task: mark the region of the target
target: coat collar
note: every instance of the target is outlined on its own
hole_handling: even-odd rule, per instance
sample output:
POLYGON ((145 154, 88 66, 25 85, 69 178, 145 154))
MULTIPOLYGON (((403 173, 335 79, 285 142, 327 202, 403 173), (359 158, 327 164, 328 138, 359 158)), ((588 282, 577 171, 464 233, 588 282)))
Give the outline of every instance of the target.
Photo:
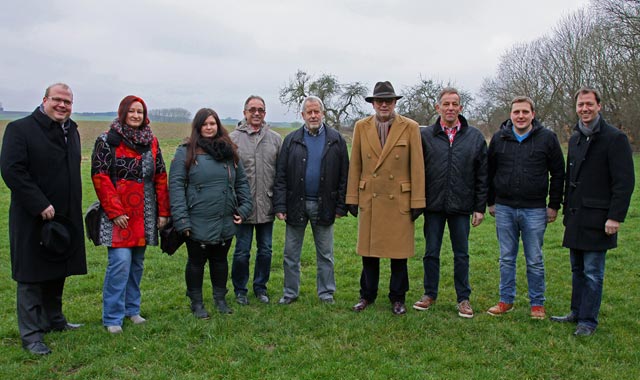
MULTIPOLYGON (((440 133, 445 133, 442 129, 441 124, 440 126, 441 119, 440 115, 432 126, 433 130, 433 134, 434 136, 440 133)), ((458 115, 458 119, 460 122, 460 129, 457 133, 464 133, 465 130, 468 129, 468 123, 465 117, 461 115, 458 115)))
POLYGON ((389 154, 400 138, 407 127, 409 125, 404 117, 396 114, 395 118, 392 124, 384 147, 382 147, 375 122, 375 116, 370 116, 365 119, 365 136, 370 147, 377 160, 376 169, 380 166, 389 154))

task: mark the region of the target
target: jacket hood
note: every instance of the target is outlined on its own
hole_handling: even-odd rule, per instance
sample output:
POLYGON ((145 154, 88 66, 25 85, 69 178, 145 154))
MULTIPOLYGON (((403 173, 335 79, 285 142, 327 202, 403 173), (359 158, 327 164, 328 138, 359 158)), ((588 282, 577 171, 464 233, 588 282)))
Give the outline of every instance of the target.
MULTIPOLYGON (((254 131, 253 127, 248 124, 246 118, 245 118, 240 121, 239 121, 237 126, 236 126, 235 130, 240 131, 247 133, 253 133, 254 131)), ((265 122, 263 122, 261 128, 262 129, 268 129, 268 124, 265 122)))
MULTIPOLYGON (((512 130, 513 126, 513 123, 511 119, 506 119, 501 125, 499 129, 502 137, 513 136, 512 130)), ((540 130, 545 128, 541 122, 534 118, 532 121, 532 128, 529 136, 536 134, 540 130)))

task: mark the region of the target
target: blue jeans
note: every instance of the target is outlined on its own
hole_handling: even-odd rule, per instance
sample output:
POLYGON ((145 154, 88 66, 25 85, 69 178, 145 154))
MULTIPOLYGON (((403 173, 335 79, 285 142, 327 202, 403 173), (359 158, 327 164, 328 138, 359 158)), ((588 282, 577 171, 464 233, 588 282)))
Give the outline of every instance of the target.
POLYGON ((454 284, 457 296, 457 302, 468 300, 471 292, 471 288, 469 282, 469 267, 468 240, 470 229, 470 215, 465 215, 425 212, 424 234, 426 241, 426 252, 423 258, 424 274, 424 284, 425 294, 436 300, 438 292, 440 265, 440 254, 445 224, 447 222, 449 229, 451 242, 454 258, 454 284))
MULTIPOLYGON (((316 272, 317 293, 320 299, 330 299, 332 298, 336 288, 334 273, 333 234, 333 224, 326 226, 317 225, 318 201, 305 201, 305 211, 310 222, 316 250, 317 274, 316 272)), ((284 275, 284 297, 297 298, 299 294, 300 278, 300 271, 301 265, 300 261, 306 226, 296 226, 287 224, 283 259, 284 275)))
POLYGON ((236 296, 241 295, 246 295, 248 291, 247 286, 249 278, 249 263, 254 227, 256 232, 257 253, 255 263, 254 271, 253 290, 255 294, 267 293, 267 286, 270 276, 272 253, 272 240, 273 222, 258 224, 242 224, 237 226, 236 235, 236 244, 233 256, 232 269, 231 276, 236 296))
POLYGON ((506 205, 496 204, 495 209, 496 232, 500 248, 500 301, 513 305, 516 294, 516 264, 519 247, 519 239, 522 239, 527 269, 528 293, 531 306, 544 306, 545 280, 544 262, 542 249, 547 222, 546 208, 514 208, 506 205))
POLYGON ((120 248, 116 248, 108 247, 108 265, 106 271, 103 288, 103 326, 121 326, 125 316, 132 316, 140 314, 140 305, 141 299, 140 284, 143 272, 144 253, 147 246, 142 247, 120 248))
POLYGON ((585 251, 570 249, 570 257, 572 273, 572 286, 571 309, 572 313, 577 316, 578 325, 584 325, 595 330, 598 324, 598 316, 602 299, 605 264, 606 251, 585 251))

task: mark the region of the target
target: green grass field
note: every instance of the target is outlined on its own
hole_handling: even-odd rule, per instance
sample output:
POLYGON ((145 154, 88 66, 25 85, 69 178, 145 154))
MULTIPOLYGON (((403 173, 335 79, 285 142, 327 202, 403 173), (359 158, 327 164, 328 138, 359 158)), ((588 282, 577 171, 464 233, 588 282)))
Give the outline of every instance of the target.
MULTIPOLYGON (((250 297, 251 305, 242 308, 227 296, 236 313, 229 315, 214 314, 208 322, 191 317, 184 284, 185 246, 170 258, 154 246, 147 250, 142 288, 142 314, 149 322, 137 327, 126 321, 123 335, 110 336, 101 325, 101 292, 106 260, 106 249, 87 242, 88 275, 68 278, 65 290, 64 309, 69 321, 86 325, 78 331, 47 334, 46 342, 54 352, 46 357, 34 357, 21 349, 15 310, 15 282, 11 280, 7 220, 10 193, 2 183, 0 190, 0 378, 5 379, 429 379, 640 379, 640 324, 638 316, 640 281, 638 251, 640 247, 639 190, 637 184, 628 218, 621 228, 619 248, 609 251, 598 333, 586 340, 572 337, 574 327, 529 319, 524 259, 518 258, 518 292, 515 311, 502 317, 491 317, 484 312, 498 301, 498 249, 493 220, 489 215, 483 224, 470 233, 472 304, 477 316, 469 321, 456 315, 451 251, 447 238, 443 247, 439 302, 427 312, 410 311, 402 317, 393 316, 386 296, 389 275, 388 261, 384 259, 378 303, 360 315, 349 310, 358 299, 360 259, 355 253, 357 221, 354 217, 338 219, 335 229, 336 305, 320 304, 315 289, 315 255, 309 234, 303 249, 301 294, 298 302, 288 306, 276 305, 283 286, 282 255, 285 225, 278 220, 274 232, 272 273, 269 288, 273 304, 263 306, 250 297)), ((548 314, 565 314, 569 309, 571 277, 567 250, 561 247, 563 227, 559 221, 548 227, 545 242, 548 314)), ((84 208, 96 199, 89 177, 89 158, 94 138, 108 123, 83 122, 79 125, 83 140, 84 208)), ((421 217, 416 224, 416 256, 409 260, 410 279, 409 305, 422 295, 422 255, 424 244, 421 217)), ((188 125, 152 125, 160 140, 168 164, 180 139, 188 134, 188 125)), ((211 313, 210 284, 205 281, 206 305, 211 313)), ((636 176, 640 175, 640 163, 636 155, 636 176)))

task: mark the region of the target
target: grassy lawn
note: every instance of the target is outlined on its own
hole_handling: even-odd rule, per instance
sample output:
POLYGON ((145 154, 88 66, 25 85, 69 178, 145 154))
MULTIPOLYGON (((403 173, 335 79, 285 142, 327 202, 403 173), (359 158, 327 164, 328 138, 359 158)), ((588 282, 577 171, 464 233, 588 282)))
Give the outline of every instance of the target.
MULTIPOLYGON (((338 219, 335 229, 336 305, 323 305, 317 299, 315 285, 315 253, 308 234, 303 250, 301 295, 297 303, 287 306, 276 305, 283 286, 282 256, 284 237, 284 222, 276 222, 273 245, 273 263, 269 287, 272 303, 264 306, 251 297, 249 306, 241 307, 233 302, 230 280, 228 299, 236 312, 230 316, 214 313, 208 322, 191 317, 184 284, 185 246, 170 258, 155 247, 148 247, 142 284, 142 314, 149 322, 137 327, 126 321, 123 334, 111 337, 101 325, 101 291, 106 262, 106 248, 87 243, 88 275, 67 278, 63 310, 71 322, 86 324, 80 331, 47 334, 46 341, 54 354, 37 359, 21 349, 15 310, 15 282, 11 279, 7 220, 10 193, 2 182, 0 189, 0 370, 2 379, 401 379, 640 379, 640 323, 638 318, 640 279, 638 252, 640 245, 640 189, 636 189, 627 221, 622 225, 618 248, 608 253, 604 295, 598 331, 591 339, 576 339, 572 334, 575 326, 530 320, 523 256, 518 261, 516 309, 503 317, 491 317, 484 312, 498 301, 498 247, 493 219, 489 215, 482 225, 472 230, 470 240, 470 279, 473 291, 470 299, 477 316, 469 321, 456 316, 451 248, 446 237, 443 247, 439 302, 427 312, 408 311, 403 317, 392 316, 387 296, 389 274, 387 260, 383 260, 380 294, 373 307, 358 315, 349 309, 358 299, 361 260, 355 253, 357 221, 354 217, 338 219)), ((563 227, 559 221, 547 227, 545 246, 548 314, 564 314, 569 310, 571 277, 567 250, 561 247, 563 227)), ((96 199, 89 177, 89 158, 94 138, 108 123, 82 122, 80 128, 83 138, 84 208, 96 199)), ((424 246, 421 217, 416 224, 416 256, 409 260, 410 288, 406 301, 410 305, 422 295, 422 254, 424 246)), ((165 160, 169 163, 182 136, 186 136, 190 127, 157 124, 152 125, 161 139, 165 160)), ((206 306, 211 313, 211 284, 205 281, 206 306)), ((640 163, 636 155, 636 177, 640 177, 640 163)))

